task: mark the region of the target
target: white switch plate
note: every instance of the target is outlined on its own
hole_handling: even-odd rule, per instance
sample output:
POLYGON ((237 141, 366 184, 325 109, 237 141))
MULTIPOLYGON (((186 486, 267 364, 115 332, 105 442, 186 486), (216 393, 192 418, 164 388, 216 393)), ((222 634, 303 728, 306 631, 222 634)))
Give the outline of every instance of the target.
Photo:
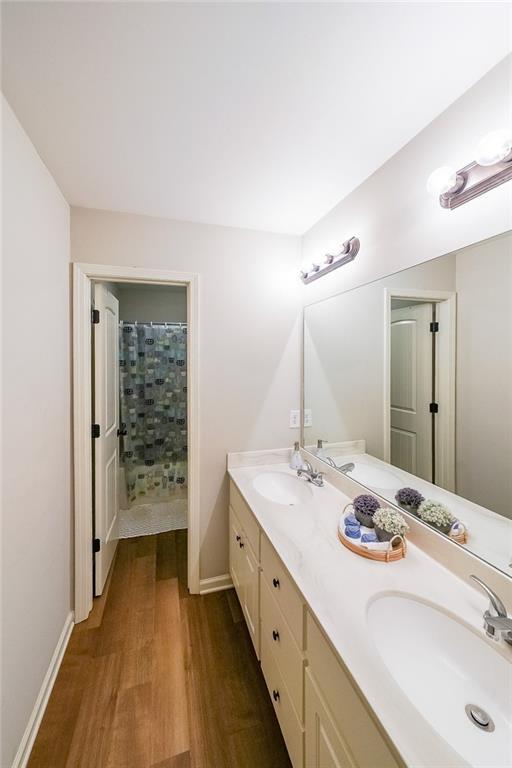
POLYGON ((305 409, 304 412, 304 427, 311 427, 312 425, 312 410, 310 409, 305 409))
POLYGON ((290 412, 289 427, 292 428, 299 428, 300 426, 300 410, 291 410, 290 412))

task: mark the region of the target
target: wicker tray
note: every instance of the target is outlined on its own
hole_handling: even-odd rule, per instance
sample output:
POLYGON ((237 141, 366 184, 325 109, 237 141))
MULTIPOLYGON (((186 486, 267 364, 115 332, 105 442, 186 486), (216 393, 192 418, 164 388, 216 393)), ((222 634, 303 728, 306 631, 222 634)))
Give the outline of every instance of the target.
MULTIPOLYGON (((338 537, 340 541, 346 548, 359 555, 367 559, 383 562, 393 562, 401 559, 405 557, 407 553, 407 546, 405 538, 401 536, 395 536, 391 548, 385 551, 373 550, 367 549, 356 543, 346 538, 338 529, 338 537)), ((348 507, 352 507, 351 503, 344 508, 343 515, 344 517, 348 507)))

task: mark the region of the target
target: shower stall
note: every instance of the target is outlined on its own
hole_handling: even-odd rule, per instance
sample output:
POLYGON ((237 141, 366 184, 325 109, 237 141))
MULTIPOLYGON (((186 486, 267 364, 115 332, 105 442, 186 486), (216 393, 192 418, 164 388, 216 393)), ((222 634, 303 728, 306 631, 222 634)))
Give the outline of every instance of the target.
POLYGON ((187 324, 180 322, 151 323, 121 321, 119 325, 119 363, 121 442, 120 451, 121 482, 120 511, 120 538, 159 532, 187 527, 187 324))

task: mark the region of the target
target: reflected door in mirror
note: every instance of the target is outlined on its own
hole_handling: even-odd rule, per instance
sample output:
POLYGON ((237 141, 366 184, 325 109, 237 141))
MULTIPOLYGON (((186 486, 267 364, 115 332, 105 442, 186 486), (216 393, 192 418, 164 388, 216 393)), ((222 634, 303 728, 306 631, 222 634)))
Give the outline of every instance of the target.
POLYGON ((433 483, 433 419, 429 409, 432 400, 434 367, 433 362, 433 335, 431 331, 433 308, 432 303, 420 303, 413 306, 391 309, 390 390, 391 397, 390 404, 390 446, 391 464, 433 483))

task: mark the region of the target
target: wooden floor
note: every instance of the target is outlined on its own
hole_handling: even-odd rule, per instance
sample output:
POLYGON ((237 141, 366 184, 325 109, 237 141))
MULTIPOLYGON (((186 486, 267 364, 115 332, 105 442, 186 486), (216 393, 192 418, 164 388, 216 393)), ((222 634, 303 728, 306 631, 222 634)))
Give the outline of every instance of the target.
POLYGON ((106 594, 97 600, 88 621, 75 626, 30 759, 29 768, 290 768, 290 762, 234 590, 190 597, 186 588, 186 531, 176 531, 121 541, 106 594))

